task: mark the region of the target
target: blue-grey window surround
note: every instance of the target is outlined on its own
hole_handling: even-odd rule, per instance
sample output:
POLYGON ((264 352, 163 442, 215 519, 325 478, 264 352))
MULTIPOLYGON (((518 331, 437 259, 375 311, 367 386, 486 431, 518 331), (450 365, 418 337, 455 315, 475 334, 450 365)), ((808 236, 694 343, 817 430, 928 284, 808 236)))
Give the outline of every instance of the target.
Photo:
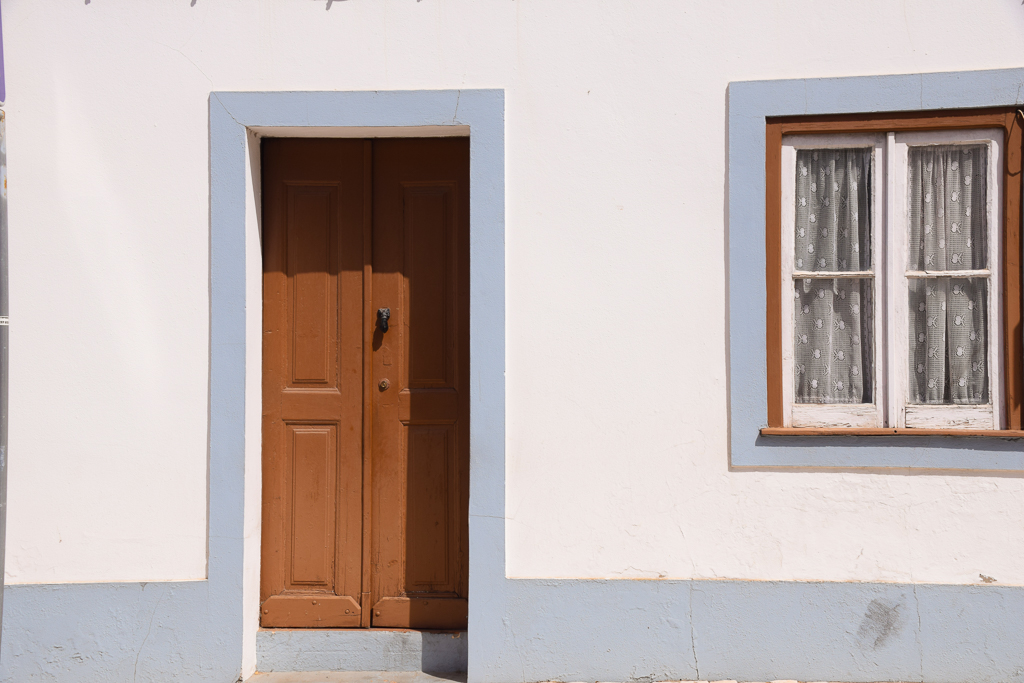
POLYGON ((975 436, 761 436, 760 429, 767 426, 765 191, 766 118, 784 116, 898 112, 995 107, 1020 105, 1024 96, 1024 69, 860 77, 733 82, 728 87, 728 211, 727 218, 730 465, 735 468, 839 468, 957 470, 1024 472, 1024 443, 1018 438, 975 436))

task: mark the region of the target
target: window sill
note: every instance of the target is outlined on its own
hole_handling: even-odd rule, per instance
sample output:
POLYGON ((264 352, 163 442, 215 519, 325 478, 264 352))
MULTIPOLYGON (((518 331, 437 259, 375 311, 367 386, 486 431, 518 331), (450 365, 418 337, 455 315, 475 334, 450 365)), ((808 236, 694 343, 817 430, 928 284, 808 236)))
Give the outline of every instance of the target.
POLYGON ((923 436, 927 437, 938 436, 1003 438, 1010 439, 1024 438, 1024 430, 991 430, 969 429, 895 428, 869 428, 831 427, 827 428, 795 427, 764 427, 760 429, 760 436, 914 436, 923 436))

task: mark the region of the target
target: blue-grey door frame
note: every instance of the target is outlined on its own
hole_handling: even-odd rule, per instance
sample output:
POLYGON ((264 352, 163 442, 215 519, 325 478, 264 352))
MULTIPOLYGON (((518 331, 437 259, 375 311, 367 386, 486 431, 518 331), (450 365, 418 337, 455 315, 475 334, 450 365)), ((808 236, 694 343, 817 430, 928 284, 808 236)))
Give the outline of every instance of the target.
POLYGON ((491 548, 495 532, 488 527, 501 522, 504 512, 504 300, 504 93, 500 90, 327 92, 264 93, 216 92, 211 94, 211 385, 210 580, 223 569, 239 581, 242 575, 242 533, 244 447, 246 315, 262 315, 261 311, 246 307, 245 215, 246 128, 406 128, 448 126, 470 129, 470 612, 470 629, 482 620, 485 603, 471 598, 489 593, 480 580, 496 571, 503 578, 503 553, 499 563, 491 548))

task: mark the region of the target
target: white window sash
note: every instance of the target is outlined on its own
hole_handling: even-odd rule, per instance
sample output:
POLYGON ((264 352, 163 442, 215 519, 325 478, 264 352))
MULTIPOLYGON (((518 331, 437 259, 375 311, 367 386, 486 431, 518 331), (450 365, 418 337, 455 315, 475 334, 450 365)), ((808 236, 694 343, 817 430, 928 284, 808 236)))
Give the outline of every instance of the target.
MULTIPOLYGON (((888 273, 888 315, 891 325, 888 347, 890 392, 888 425, 900 428, 957 428, 1002 429, 1005 424, 1005 407, 1003 399, 1003 360, 1002 261, 1003 131, 999 129, 978 129, 887 134, 888 161, 887 176, 890 259, 888 273), (909 295, 907 262, 909 246, 909 194, 907 186, 909 147, 914 145, 979 144, 989 145, 987 215, 989 255, 987 271, 957 271, 949 276, 984 278, 988 280, 988 303, 987 328, 989 387, 989 405, 922 405, 909 403, 909 295)), ((928 276, 947 275, 944 271, 931 271, 928 276)), ((910 273, 916 277, 924 273, 910 273)))
MULTIPOLYGON (((885 134, 840 134, 834 135, 804 135, 782 136, 781 195, 782 304, 781 319, 782 334, 783 425, 787 427, 851 427, 870 428, 883 426, 886 414, 885 353, 884 273, 886 260, 884 214, 885 134), (794 313, 793 309, 795 268, 794 253, 796 153, 797 149, 852 148, 872 147, 872 269, 873 305, 871 314, 874 322, 872 383, 873 404, 796 404, 794 384, 794 313)), ((863 277, 865 273, 813 273, 813 278, 845 277, 850 278, 863 277)))

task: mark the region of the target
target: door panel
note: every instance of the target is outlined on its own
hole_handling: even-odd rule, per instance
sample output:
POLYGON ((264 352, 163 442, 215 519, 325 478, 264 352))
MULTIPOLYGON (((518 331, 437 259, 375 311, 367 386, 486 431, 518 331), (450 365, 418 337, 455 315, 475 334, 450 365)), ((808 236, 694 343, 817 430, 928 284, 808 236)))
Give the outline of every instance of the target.
POLYGON ((362 582, 362 518, 363 272, 364 177, 362 140, 266 140, 262 142, 264 282, 263 475, 263 541, 261 551, 261 623, 265 626, 294 627, 312 626, 333 627, 360 626, 362 582))
POLYGON ((466 628, 468 603, 465 599, 454 598, 388 597, 380 600, 374 605, 373 620, 374 626, 425 629, 460 630, 466 628))
POLYGON ((388 627, 454 629, 466 627, 468 564, 468 323, 469 147, 467 138, 366 140, 267 139, 262 142, 264 283, 263 478, 263 533, 261 579, 261 625, 271 627, 388 627), (377 324, 377 308, 391 309, 388 332, 377 324))
POLYGON ((288 272, 292 279, 291 322, 292 344, 292 384, 328 384, 330 379, 338 379, 333 365, 337 355, 330 352, 331 330, 337 326, 337 306, 331 291, 333 286, 330 264, 332 234, 335 222, 331 209, 338 206, 337 186, 289 185, 287 189, 288 200, 287 245, 288 272))
POLYGON ((454 303, 456 265, 453 261, 456 255, 455 226, 457 207, 453 205, 458 190, 454 183, 423 183, 403 182, 404 230, 404 270, 408 300, 409 326, 415 333, 415 339, 409 338, 409 388, 442 387, 454 388, 455 368, 453 358, 455 330, 451 329, 455 318, 454 303))
POLYGON ((290 435, 291 484, 290 489, 292 504, 289 508, 291 515, 291 567, 286 585, 288 589, 316 588, 329 591, 333 587, 331 579, 335 553, 334 532, 335 485, 335 425, 287 425, 290 435))
POLYGON ((400 140, 374 142, 373 296, 375 308, 391 308, 390 330, 374 332, 374 384, 386 378, 390 387, 375 392, 373 418, 374 485, 372 571, 373 626, 462 629, 466 621, 468 526, 468 139, 400 140))
POLYGON ((407 504, 410 511, 415 510, 416 515, 408 515, 405 573, 405 593, 424 592, 454 592, 458 589, 452 582, 451 562, 452 530, 449 521, 452 515, 452 471, 454 467, 454 436, 451 425, 410 425, 408 429, 408 445, 407 504))

